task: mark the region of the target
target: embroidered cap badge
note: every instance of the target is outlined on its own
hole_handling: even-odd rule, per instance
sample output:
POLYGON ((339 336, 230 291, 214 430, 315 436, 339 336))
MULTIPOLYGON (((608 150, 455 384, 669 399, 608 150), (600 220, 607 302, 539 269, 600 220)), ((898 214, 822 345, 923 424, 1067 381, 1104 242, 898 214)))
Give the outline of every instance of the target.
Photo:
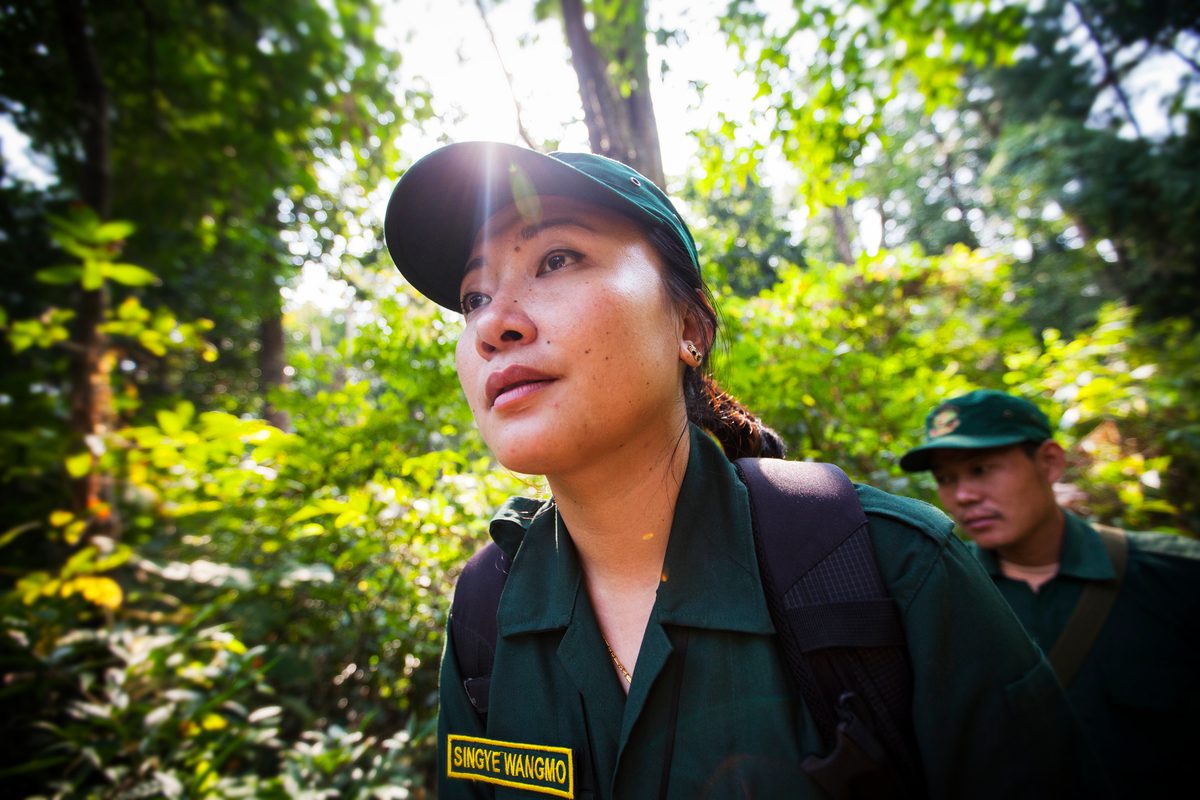
POLYGON ((930 422, 928 429, 928 437, 935 438, 949 434, 958 428, 960 421, 957 409, 951 407, 947 407, 937 412, 930 422))

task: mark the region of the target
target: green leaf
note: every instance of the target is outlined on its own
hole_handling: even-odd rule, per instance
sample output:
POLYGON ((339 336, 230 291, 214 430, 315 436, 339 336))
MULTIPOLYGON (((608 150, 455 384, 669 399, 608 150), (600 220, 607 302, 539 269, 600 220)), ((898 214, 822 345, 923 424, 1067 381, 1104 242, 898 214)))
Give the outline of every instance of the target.
POLYGON ((91 239, 99 223, 99 219, 94 210, 87 206, 77 206, 70 209, 67 215, 63 216, 55 215, 48 215, 47 219, 54 230, 76 239, 91 239))
POLYGON ((39 522, 31 521, 10 529, 0 536, 0 548, 5 547, 20 535, 39 526, 39 522))
POLYGON ((82 285, 85 290, 93 291, 100 289, 103 283, 103 262, 93 260, 89 260, 84 263, 83 268, 82 285))
POLYGON ((137 337, 139 344, 155 355, 160 357, 166 354, 167 350, 163 342, 163 337, 155 331, 151 330, 144 330, 139 333, 137 337))
POLYGON ((119 241, 126 239, 136 230, 135 225, 130 222, 124 221, 111 221, 100 225, 95 230, 93 235, 96 240, 104 243, 119 241))
POLYGON ((74 553, 67 561, 60 571, 59 577, 64 580, 93 570, 98 551, 96 547, 89 545, 74 553))
POLYGON ((30 332, 21 330, 14 328, 9 335, 10 342, 15 353, 20 353, 32 346, 35 340, 30 332))
POLYGON ((77 265, 61 265, 40 270, 35 273, 35 279, 42 283, 60 285, 78 283, 83 275, 83 268, 77 265))
POLYGON ((345 508, 345 504, 334 500, 322 500, 317 503, 308 505, 303 507, 289 517, 286 521, 289 524, 305 521, 322 515, 334 513, 340 514, 344 512, 345 508))
POLYGON ((88 452, 84 451, 65 459, 65 464, 68 474, 73 478, 81 478, 85 476, 90 472, 92 463, 92 455, 88 452))
POLYGON ((181 420, 184 425, 190 424, 195 416, 195 405, 189 401, 182 401, 175 407, 175 412, 181 420))
POLYGON ((70 756, 57 756, 41 758, 26 762, 16 766, 0 770, 0 779, 11 776, 40 771, 63 763, 70 760, 70 756))
POLYGON ((161 410, 156 413, 156 418, 160 428, 169 436, 176 436, 183 432, 185 423, 178 413, 166 410, 161 410))
POLYGON ((101 259, 106 256, 102 249, 85 244, 64 234, 58 233, 50 236, 56 245, 81 261, 85 261, 89 259, 101 259))
POLYGON ((102 271, 104 276, 120 284, 132 286, 157 285, 162 283, 155 274, 139 266, 121 263, 103 264, 102 271))
POLYGON ((96 561, 92 568, 94 572, 98 573, 111 570, 127 562, 133 555, 132 549, 127 545, 118 545, 112 552, 103 556, 96 561))

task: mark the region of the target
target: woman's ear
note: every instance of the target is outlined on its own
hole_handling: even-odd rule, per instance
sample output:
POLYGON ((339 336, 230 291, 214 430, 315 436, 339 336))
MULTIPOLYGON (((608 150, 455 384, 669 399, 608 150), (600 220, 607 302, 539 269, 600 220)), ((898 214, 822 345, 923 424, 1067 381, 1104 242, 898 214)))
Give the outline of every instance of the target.
MULTIPOLYGON (((683 325, 682 340, 691 341, 702 353, 706 354, 710 352, 715 336, 715 330, 711 321, 711 317, 700 313, 689 304, 684 307, 683 314, 683 325)), ((702 291, 696 289, 698 301, 711 314, 716 316, 702 291)))

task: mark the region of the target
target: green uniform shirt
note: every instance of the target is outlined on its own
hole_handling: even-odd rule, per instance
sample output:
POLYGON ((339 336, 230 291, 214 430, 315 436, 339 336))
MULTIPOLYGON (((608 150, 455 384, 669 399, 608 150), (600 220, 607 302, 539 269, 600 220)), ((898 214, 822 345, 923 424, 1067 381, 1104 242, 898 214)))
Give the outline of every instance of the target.
MULTIPOLYGON (((666 764, 667 797, 685 800, 700 798, 800 798, 824 796, 799 767, 803 757, 822 750, 816 729, 783 668, 757 569, 747 491, 718 445, 693 428, 689 463, 678 499, 660 586, 642 643, 628 698, 615 675, 584 585, 576 549, 555 514, 531 500, 512 500, 491 524, 492 537, 513 559, 498 613, 499 628, 486 729, 467 698, 449 640, 442 667, 439 743, 439 798, 532 797, 540 789, 581 798, 658 798, 666 764), (676 691, 680 697, 671 751, 670 711, 676 691), (685 660, 676 656, 683 635, 689 637, 685 660), (489 776, 495 783, 451 776, 466 774, 489 776)), ((859 486, 884 580, 902 612, 915 679, 912 717, 931 798, 1042 797, 1069 771, 1062 696, 1047 664, 943 516, 929 506, 859 486), (913 520, 906 525, 889 518, 897 513, 913 520)))
MULTIPOLYGON (((1200 543, 1182 537, 1130 532, 1127 566, 1119 594, 1098 636, 1067 693, 1077 716, 1121 796, 1154 796, 1156 788, 1187 785, 1194 774, 1193 761, 1200 750, 1200 633, 1200 543)), ((1034 593, 1026 582, 1003 577, 994 553, 970 545, 1034 640, 1048 653, 1057 641, 1088 582, 1111 580, 1116 576, 1099 535, 1086 523, 1067 512, 1058 575, 1034 593)))

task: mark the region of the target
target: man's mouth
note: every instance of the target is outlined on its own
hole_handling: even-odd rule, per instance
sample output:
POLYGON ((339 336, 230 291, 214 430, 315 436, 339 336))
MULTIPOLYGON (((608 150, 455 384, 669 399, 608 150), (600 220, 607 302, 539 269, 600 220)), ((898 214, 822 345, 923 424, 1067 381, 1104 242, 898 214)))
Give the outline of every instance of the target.
POLYGON ((989 527, 1000 520, 1000 515, 989 513, 987 514, 976 514, 963 518, 961 526, 969 531, 978 531, 989 527))

